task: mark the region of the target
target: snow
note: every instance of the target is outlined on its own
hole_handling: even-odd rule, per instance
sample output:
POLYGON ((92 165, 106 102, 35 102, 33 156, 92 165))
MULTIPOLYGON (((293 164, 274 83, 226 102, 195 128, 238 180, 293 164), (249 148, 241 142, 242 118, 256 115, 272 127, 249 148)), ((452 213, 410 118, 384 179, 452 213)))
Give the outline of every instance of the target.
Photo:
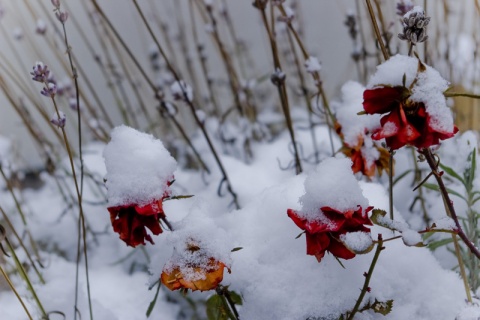
POLYGON ((154 138, 152 135, 140 132, 123 124, 113 129, 111 133, 111 140, 105 148, 104 155, 107 172, 105 177, 108 196, 109 206, 117 206, 130 204, 145 205, 154 200, 162 198, 166 190, 168 181, 172 180, 174 172, 176 168, 176 161, 165 148, 160 140, 154 138))
POLYGON ((417 232, 409 229, 405 230, 403 230, 402 235, 402 239, 404 243, 408 246, 415 246, 422 243, 422 239, 421 235, 417 232))
MULTIPOLYGON (((217 197, 217 176, 209 177, 206 185, 200 173, 180 168, 175 173, 174 193, 179 195, 194 194, 193 198, 165 201, 164 210, 175 231, 166 231, 155 238, 155 246, 133 249, 125 247, 111 228, 106 204, 96 205, 86 203, 84 208, 89 225, 99 232, 96 245, 89 247, 90 273, 94 315, 98 319, 129 320, 145 319, 145 312, 155 293, 147 287, 157 280, 163 268, 174 260, 186 262, 198 257, 183 256, 186 241, 193 238, 205 251, 205 256, 212 256, 226 263, 231 268, 232 274, 225 272, 223 283, 243 297, 243 305, 239 308, 240 318, 247 319, 304 320, 310 317, 336 318, 354 306, 374 252, 357 255, 354 259, 343 261, 345 269, 341 267, 332 255, 327 254, 320 264, 306 252, 304 239, 296 239, 299 229, 286 214, 288 208, 331 206, 339 210, 365 208, 370 204, 384 210, 388 208, 388 195, 381 181, 358 183, 351 172, 349 159, 326 158, 316 167, 306 165, 306 173, 296 176, 292 172, 280 170, 276 164, 277 157, 283 161, 290 156, 284 147, 289 138, 287 132, 268 143, 252 143, 252 150, 256 157, 250 165, 229 156, 220 155, 242 206, 240 210, 227 210, 230 199, 217 197), (233 252, 229 251, 239 247, 243 249, 233 252)), ((385 301, 394 299, 393 311, 386 317, 372 313, 359 314, 358 319, 453 319, 458 315, 474 314, 474 308, 465 304, 462 283, 457 273, 441 267, 428 248, 406 247, 400 239, 385 243, 374 271, 366 299, 385 301)), ((39 191, 24 193, 24 197, 36 204, 29 209, 32 236, 40 242, 49 244, 41 253, 46 266, 42 271, 46 279, 46 285, 35 284, 40 298, 49 311, 58 310, 66 314, 67 319, 73 318, 76 237, 71 232, 77 228, 77 218, 70 212, 62 214, 62 199, 52 177, 45 175, 47 187, 39 191)), ((125 191, 133 192, 138 184, 149 181, 143 168, 148 168, 150 180, 158 170, 164 176, 155 186, 163 186, 175 169, 175 163, 158 140, 149 135, 121 125, 112 131, 112 142, 105 145, 99 142, 89 145, 85 151, 85 167, 100 180, 106 174, 109 197, 111 180, 118 174, 128 182, 125 191), (133 173, 130 179, 124 176, 128 171, 133 173), (102 156, 104 146, 105 164, 102 156)), ((173 293, 162 287, 150 320, 178 320, 180 312, 187 312, 189 308, 181 294, 173 293)), ((24 314, 10 291, 0 291, 2 314, 9 319, 24 319, 24 314)), ((367 234, 346 234, 344 239, 352 248, 363 249, 371 242, 367 234)), ((79 307, 83 318, 88 317, 84 269, 80 267, 79 307)), ((375 240, 378 233, 386 239, 392 236, 392 231, 373 225, 371 234, 375 240)), ((84 199, 102 199, 95 188, 85 188, 84 199)), ((212 291, 186 296, 193 301, 209 298, 212 291)), ((402 217, 404 213, 395 210, 395 220, 409 230, 402 217)), ((310 133, 300 131, 297 139, 306 139, 310 133)), ((27 289, 19 284, 21 295, 29 296, 27 289)), ((32 300, 26 300, 29 310, 36 310, 32 300)), ((326 135, 328 131, 320 127, 315 133, 326 135)), ((0 193, 2 200, 10 198, 4 193, 0 193)), ((13 277, 16 283, 24 283, 17 277, 13 277)))
POLYGON ((321 65, 317 58, 312 56, 310 56, 305 62, 305 66, 307 70, 307 72, 312 73, 319 72, 321 69, 321 65))
MULTIPOLYGON (((350 210, 357 210, 359 206, 363 209, 368 208, 368 200, 364 197, 356 179, 355 178, 351 169, 352 164, 350 160, 345 158, 341 159, 337 158, 328 158, 319 164, 314 172, 311 172, 305 180, 305 194, 299 199, 303 206, 300 215, 309 220, 323 219, 319 216, 319 209, 325 206, 344 212, 350 210)), ((323 217, 324 220, 329 218, 323 217)))
POLYGON ((456 229, 456 227, 455 223, 453 219, 449 217, 444 217, 440 219, 434 221, 435 227, 435 229, 448 230, 452 230, 452 231, 456 229))
POLYGON ((351 250, 356 253, 362 253, 369 249, 373 245, 373 241, 370 234, 362 231, 355 232, 349 232, 340 236, 340 240, 351 250))

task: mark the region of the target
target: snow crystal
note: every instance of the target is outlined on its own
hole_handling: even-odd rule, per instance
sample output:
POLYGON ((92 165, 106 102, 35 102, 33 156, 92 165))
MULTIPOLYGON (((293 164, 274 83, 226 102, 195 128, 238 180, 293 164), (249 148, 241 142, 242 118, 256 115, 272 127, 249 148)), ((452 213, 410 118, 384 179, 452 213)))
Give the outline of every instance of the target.
POLYGON ((111 140, 105 148, 103 154, 107 170, 106 181, 109 205, 114 206, 125 205, 133 203, 141 205, 145 205, 153 200, 162 198, 167 187, 167 182, 173 178, 173 173, 176 168, 176 161, 165 148, 160 140, 155 139, 152 135, 140 132, 123 124, 113 129, 111 133, 111 140))
POLYGON ((422 243, 422 239, 421 235, 417 232, 410 229, 405 229, 407 230, 403 230, 402 235, 402 239, 404 243, 408 246, 414 246, 418 244, 418 243, 422 243))
POLYGON ((350 159, 345 158, 341 159, 335 158, 328 158, 319 164, 314 172, 311 172, 305 180, 305 194, 299 199, 303 206, 301 215, 308 219, 317 220, 323 218, 318 214, 321 207, 327 206, 342 212, 349 210, 357 210, 359 205, 364 209, 368 207, 368 201, 363 195, 357 181, 354 176, 351 168, 352 164, 350 159))
POLYGON ((356 253, 361 253, 366 251, 372 246, 373 242, 370 233, 359 231, 357 232, 349 232, 341 235, 340 240, 351 250, 356 253))
POLYGON ((312 56, 310 56, 305 62, 305 66, 307 70, 307 72, 312 73, 319 72, 321 69, 321 65, 317 58, 312 56))

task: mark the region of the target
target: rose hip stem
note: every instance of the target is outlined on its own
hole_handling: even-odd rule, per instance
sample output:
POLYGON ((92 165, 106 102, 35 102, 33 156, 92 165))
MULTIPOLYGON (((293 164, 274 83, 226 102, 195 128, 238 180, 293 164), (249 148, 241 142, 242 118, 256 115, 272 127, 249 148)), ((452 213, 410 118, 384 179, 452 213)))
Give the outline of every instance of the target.
POLYGON ((424 156, 431 169, 439 187, 441 193, 445 200, 445 202, 449 212, 448 212, 455 223, 457 233, 467 246, 474 255, 480 260, 480 252, 476 246, 471 242, 465 234, 459 222, 453 203, 448 194, 447 188, 446 188, 440 173, 437 168, 437 162, 435 159, 433 154, 430 149, 426 148, 419 150, 424 156))

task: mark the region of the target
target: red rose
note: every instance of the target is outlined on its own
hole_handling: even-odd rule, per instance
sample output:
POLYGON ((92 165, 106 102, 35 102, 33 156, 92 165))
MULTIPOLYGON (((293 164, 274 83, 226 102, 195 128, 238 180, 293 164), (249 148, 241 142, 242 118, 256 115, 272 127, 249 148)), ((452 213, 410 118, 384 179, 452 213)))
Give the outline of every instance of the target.
POLYGON ((408 99, 411 94, 409 89, 402 86, 388 87, 390 86, 384 86, 379 88, 365 90, 363 106, 367 114, 387 114, 381 118, 381 128, 377 129, 372 135, 372 139, 377 140, 385 138, 386 142, 390 149, 395 150, 407 145, 412 145, 418 148, 426 148, 440 143, 440 140, 451 138, 459 129, 454 125, 452 131, 439 131, 432 126, 432 119, 427 112, 423 102, 415 102, 408 99))
POLYGON ((317 220, 308 220, 300 216, 296 210, 288 209, 287 214, 294 222, 298 227, 305 231, 306 236, 307 252, 308 255, 314 255, 317 259, 319 263, 324 256, 327 250, 336 257, 346 259, 352 259, 356 254, 349 250, 339 239, 341 235, 350 232, 358 232, 356 231, 368 232, 371 230, 363 225, 373 225, 368 216, 368 212, 374 207, 368 207, 364 212, 360 206, 356 210, 350 210, 345 212, 341 212, 335 209, 328 207, 319 208, 322 218, 317 220))
POLYGON ((129 246, 135 247, 140 244, 145 245, 145 239, 151 243, 154 244, 153 240, 146 230, 147 227, 155 236, 163 232, 159 221, 164 214, 162 205, 163 197, 162 199, 153 201, 145 206, 141 206, 134 204, 110 207, 108 209, 114 231, 120 235, 120 239, 124 241, 129 246))

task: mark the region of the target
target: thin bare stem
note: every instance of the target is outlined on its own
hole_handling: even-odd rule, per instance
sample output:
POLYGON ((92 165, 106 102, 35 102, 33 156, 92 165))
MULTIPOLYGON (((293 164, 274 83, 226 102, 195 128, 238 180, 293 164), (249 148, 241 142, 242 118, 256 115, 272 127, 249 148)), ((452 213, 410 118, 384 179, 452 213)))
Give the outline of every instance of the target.
POLYGON ((30 320, 34 320, 33 319, 21 297, 18 293, 13 284, 9 278, 7 274, 1 266, 0 264, 0 272, 4 277, 8 284, 21 304, 25 312, 30 320))
POLYGON ((365 275, 365 280, 359 296, 353 309, 351 313, 349 313, 347 320, 353 320, 355 315, 358 311, 363 299, 365 295, 369 290, 369 285, 372 275, 380 254, 383 249, 384 249, 383 244, 383 240, 381 234, 379 234, 378 237, 377 245, 376 250, 369 269, 367 273, 365 275))
POLYGON ((385 60, 388 60, 390 56, 386 48, 377 23, 374 11, 372 7, 371 2, 370 0, 366 0, 366 2, 368 10, 372 23, 376 37, 381 49, 383 56, 385 60))

